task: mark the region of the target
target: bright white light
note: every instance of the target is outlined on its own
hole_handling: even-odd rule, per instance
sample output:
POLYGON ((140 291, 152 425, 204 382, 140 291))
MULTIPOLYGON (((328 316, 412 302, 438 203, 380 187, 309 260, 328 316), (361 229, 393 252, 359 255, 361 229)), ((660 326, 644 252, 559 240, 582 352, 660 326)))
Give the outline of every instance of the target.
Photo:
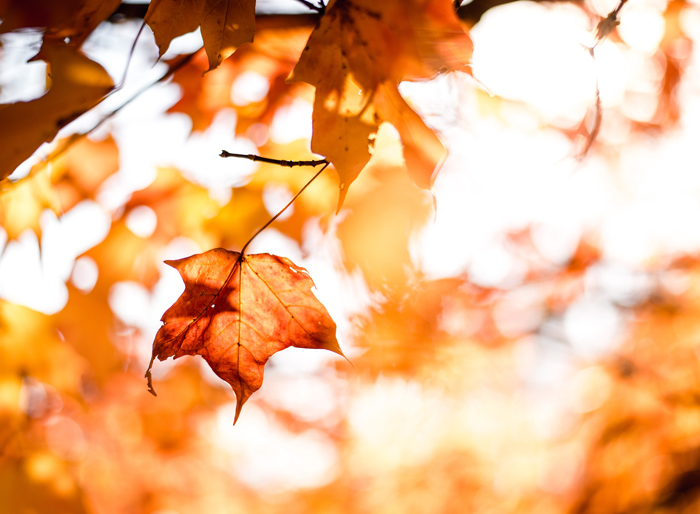
POLYGON ((61 277, 53 273, 49 274, 43 269, 36 235, 30 230, 25 230, 16 241, 12 241, 7 245, 0 261, 0 297, 10 302, 20 304, 49 315, 60 311, 66 304, 68 297, 68 291, 61 277))
POLYGON ((67 280, 72 270, 75 258, 103 241, 109 232, 111 225, 111 220, 105 211, 95 202, 91 200, 84 200, 58 219, 49 211, 45 211, 41 219, 43 232, 42 239, 42 248, 44 267, 47 271, 57 273, 63 280, 67 280))
POLYGON ((231 99, 234 105, 242 106, 261 101, 266 98, 270 85, 268 79, 257 72, 251 71, 245 71, 238 76, 234 82, 231 89, 231 99))
POLYGON ((0 56, 0 104, 7 104, 22 101, 29 101, 43 96, 46 91, 46 63, 42 61, 26 62, 35 55, 41 44, 42 34, 36 31, 24 31, 4 34, 0 35, 0 45, 2 49, 0 56))
POLYGON ((650 228, 655 222, 653 214, 643 204, 634 204, 615 214, 608 217, 603 226, 602 233, 602 244, 605 257, 611 260, 633 266, 642 264, 653 256, 656 249, 650 228))
POLYGON ((334 390, 328 381, 315 376, 293 377, 293 373, 280 376, 275 373, 267 373, 265 380, 265 386, 260 392, 262 398, 279 409, 291 412, 294 416, 309 422, 322 423, 337 407, 339 402, 338 391, 334 390))
POLYGON ((510 99, 524 101, 536 106, 540 113, 548 118, 564 118, 572 120, 580 120, 593 96, 594 88, 594 73, 592 60, 580 43, 588 37, 587 20, 582 12, 570 9, 547 8, 531 2, 520 2, 489 10, 471 32, 474 43, 473 67, 475 76, 497 95, 510 99))
MULTIPOLYGON (((290 188, 286 184, 268 183, 264 186, 262 195, 264 204, 266 209, 271 216, 275 215, 293 198, 293 194, 290 188)), ((281 220, 287 220, 294 212, 294 205, 292 204, 276 219, 281 220)))
POLYGON ((132 209, 128 214, 125 221, 127 228, 136 235, 142 238, 148 238, 153 234, 157 226, 158 219, 156 214, 151 207, 141 205, 132 209))
POLYGON ((569 341, 576 352, 583 357, 590 360, 595 360, 607 354, 614 349, 620 341, 620 337, 623 327, 622 319, 616 308, 607 301, 600 299, 583 299, 573 304, 568 308, 564 317, 564 330, 569 341))
POLYGON ((294 489, 319 487, 332 481, 337 473, 338 455, 334 445, 321 431, 309 430, 296 434, 290 433, 283 427, 269 419, 254 403, 250 402, 246 406, 234 431, 231 426, 235 413, 235 403, 225 405, 219 409, 217 416, 217 428, 212 437, 222 449, 231 455, 230 464, 238 479, 249 486, 268 493, 280 493, 294 489))
POLYGON ((150 297, 149 292, 144 286, 139 283, 130 281, 123 281, 114 283, 109 291, 108 302, 111 309, 125 324, 132 326, 138 326, 148 322, 150 297))
POLYGON ((239 187, 248 183, 253 174, 259 168, 259 163, 244 159, 224 158, 219 156, 222 150, 242 154, 257 154, 257 147, 249 140, 245 138, 235 138, 236 113, 231 109, 226 109, 217 113, 211 125, 202 133, 194 133, 175 151, 171 157, 172 164, 182 170, 184 175, 190 180, 211 189, 218 188, 239 187))
POLYGON ((634 49, 648 54, 652 54, 657 50, 665 32, 665 20, 662 12, 657 10, 634 5, 632 2, 620 17, 625 21, 619 25, 617 29, 620 36, 628 46, 634 49))
POLYGON ((601 101, 604 107, 613 107, 621 104, 624 98, 625 90, 628 79, 628 65, 623 53, 618 46, 618 45, 606 39, 603 43, 598 45, 595 51, 600 95, 601 101))
POLYGON ((97 264, 90 256, 82 256, 76 260, 71 277, 71 281, 75 287, 84 293, 89 293, 94 287, 98 279, 99 271, 97 264))
POLYGON ((364 469, 372 469, 376 474, 391 468, 402 466, 415 466, 429 461, 442 434, 449 430, 449 411, 446 404, 439 394, 427 390, 415 381, 391 380, 380 377, 375 384, 366 387, 352 398, 350 409, 347 415, 348 424, 356 439, 357 448, 354 452, 354 457, 364 469))
POLYGON ((271 125, 270 132, 271 139, 278 144, 287 144, 300 139, 311 139, 312 131, 312 105, 304 100, 295 99, 291 105, 280 107, 276 112, 271 125))
POLYGON ((578 245, 580 238, 580 229, 577 225, 567 226, 559 220, 553 219, 545 223, 539 223, 534 225, 531 230, 531 237, 534 245, 543 257, 556 264, 563 264, 573 257, 578 245))
POLYGON ((525 265, 519 261, 509 252, 499 244, 494 244, 487 247, 475 255, 469 267, 469 274, 470 280, 474 283, 484 287, 493 287, 508 288, 513 287, 519 284, 523 278, 526 271, 525 265))

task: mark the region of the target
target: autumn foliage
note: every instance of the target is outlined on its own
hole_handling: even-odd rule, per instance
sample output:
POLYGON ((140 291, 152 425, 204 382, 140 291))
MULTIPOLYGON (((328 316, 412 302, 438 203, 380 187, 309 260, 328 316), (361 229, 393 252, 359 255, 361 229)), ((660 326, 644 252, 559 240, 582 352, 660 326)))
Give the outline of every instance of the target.
POLYGON ((695 155, 699 82, 693 45, 700 36, 698 7, 684 0, 572 1, 330 0, 287 0, 269 4, 252 0, 153 0, 147 5, 109 0, 0 0, 0 513, 463 513, 690 513, 700 509, 700 237, 700 192, 695 155))

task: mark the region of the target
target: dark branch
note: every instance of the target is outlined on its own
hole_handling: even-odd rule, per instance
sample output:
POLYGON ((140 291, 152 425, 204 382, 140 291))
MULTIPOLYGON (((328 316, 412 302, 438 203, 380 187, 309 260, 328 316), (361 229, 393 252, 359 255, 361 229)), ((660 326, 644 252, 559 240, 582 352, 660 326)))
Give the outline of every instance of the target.
MULTIPOLYGON (((520 0, 474 0, 471 2, 463 5, 457 8, 456 12, 458 17, 470 26, 472 26, 476 24, 488 10, 498 6, 514 2, 520 0)), ((583 0, 534 0, 535 2, 550 3, 558 3, 565 2, 579 5, 583 5, 583 0)))
POLYGON ((263 162, 277 165, 285 167, 293 167, 308 166, 313 167, 324 164, 330 164, 326 159, 320 160, 296 161, 272 159, 251 154, 241 154, 231 153, 225 150, 221 150, 220 157, 233 157, 246 159, 258 162, 263 162))
MULTIPOLYGON (((495 7, 520 0, 475 0, 460 6, 461 0, 455 0, 454 5, 458 17, 471 26, 477 23, 488 10, 495 7)), ((325 3, 318 1, 319 5, 315 5, 311 0, 297 0, 313 11, 312 13, 302 14, 270 13, 256 13, 256 19, 279 18, 287 20, 298 19, 311 26, 315 26, 318 20, 325 10, 325 3)), ((143 19, 147 11, 149 4, 126 3, 121 4, 107 21, 117 23, 133 19, 143 19)), ((584 0, 533 0, 537 2, 565 2, 582 5, 584 0)))

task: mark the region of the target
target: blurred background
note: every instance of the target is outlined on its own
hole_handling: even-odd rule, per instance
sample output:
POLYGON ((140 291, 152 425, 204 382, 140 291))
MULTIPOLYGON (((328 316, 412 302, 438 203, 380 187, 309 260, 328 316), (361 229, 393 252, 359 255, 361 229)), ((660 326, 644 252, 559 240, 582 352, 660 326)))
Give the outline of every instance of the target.
MULTIPOLYGON (((220 246, 236 251, 310 179, 314 172, 217 157, 221 150, 292 160, 309 158, 313 88, 303 83, 284 84, 316 22, 301 2, 258 2, 256 37, 211 73, 201 50, 169 79, 150 87, 93 132, 47 163, 46 157, 73 134, 85 131, 203 44, 198 31, 175 40, 161 62, 148 26, 137 40, 123 88, 64 129, 0 186, 0 513, 451 513, 690 513, 700 509, 700 73, 693 42, 700 37, 700 4, 687 0, 631 0, 620 10, 620 26, 591 53, 597 23, 618 5, 608 0, 464 4, 458 12, 474 43, 472 74, 446 74, 425 82, 401 83, 401 92, 444 141, 449 152, 431 193, 416 188, 405 172, 397 130, 381 125, 370 163, 349 190, 343 209, 335 216, 339 182, 332 169, 323 173, 270 228, 257 237, 248 252, 281 254, 309 270, 320 298, 338 325, 338 341, 355 368, 332 353, 290 348, 270 358, 262 389, 250 398, 234 428, 234 393, 197 356, 154 363, 155 398, 148 393, 144 376, 161 315, 185 289, 177 272, 162 263, 220 246)), ((41 32, 29 30, 0 34, 0 104, 37 99, 46 92, 46 63, 26 61, 40 50, 41 32)), ((126 4, 88 38, 82 50, 120 83, 146 7, 126 4)))

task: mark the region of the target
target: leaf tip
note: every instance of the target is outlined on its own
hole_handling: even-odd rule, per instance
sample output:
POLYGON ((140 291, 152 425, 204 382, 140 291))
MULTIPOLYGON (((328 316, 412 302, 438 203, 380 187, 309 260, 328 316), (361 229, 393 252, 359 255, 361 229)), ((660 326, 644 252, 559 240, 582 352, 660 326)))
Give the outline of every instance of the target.
POLYGON ((153 396, 157 397, 157 395, 154 389, 152 384, 152 380, 151 367, 153 363, 153 358, 152 358, 148 369, 145 374, 145 378, 147 379, 147 385, 149 394, 150 392, 153 396))
POLYGON ((339 189, 339 193, 337 209, 335 214, 337 215, 340 211, 344 203, 347 193, 348 189, 346 185, 344 184, 340 184, 339 189))

